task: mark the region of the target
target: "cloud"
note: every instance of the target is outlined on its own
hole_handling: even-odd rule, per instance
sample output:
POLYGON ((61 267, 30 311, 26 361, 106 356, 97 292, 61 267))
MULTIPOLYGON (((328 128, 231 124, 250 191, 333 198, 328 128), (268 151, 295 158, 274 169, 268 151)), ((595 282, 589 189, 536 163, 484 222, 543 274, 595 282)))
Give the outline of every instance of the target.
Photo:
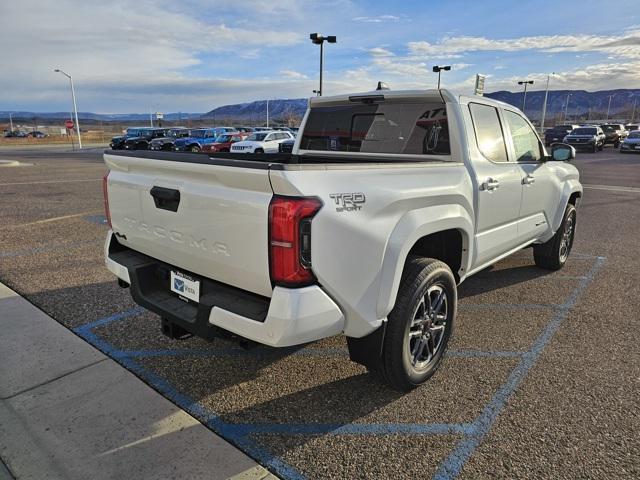
POLYGON ((308 79, 308 76, 299 72, 291 70, 285 69, 286 70, 281 70, 280 73, 283 77, 287 78, 296 79, 308 79))
POLYGON ((363 16, 355 17, 353 20, 357 22, 372 23, 395 22, 400 21, 400 17, 393 15, 381 15, 377 16, 363 16))
POLYGON ((632 58, 640 58, 640 29, 627 31, 622 35, 617 36, 577 35, 529 36, 508 39, 492 39, 485 37, 461 36, 446 37, 435 43, 430 43, 425 41, 409 42, 408 47, 410 54, 416 56, 454 54, 482 51, 509 51, 536 50, 553 53, 564 52, 600 52, 621 57, 632 58))
POLYGON ((372 56, 377 57, 386 57, 395 56, 395 54, 389 50, 386 49, 381 47, 375 47, 368 50, 368 51, 372 56))

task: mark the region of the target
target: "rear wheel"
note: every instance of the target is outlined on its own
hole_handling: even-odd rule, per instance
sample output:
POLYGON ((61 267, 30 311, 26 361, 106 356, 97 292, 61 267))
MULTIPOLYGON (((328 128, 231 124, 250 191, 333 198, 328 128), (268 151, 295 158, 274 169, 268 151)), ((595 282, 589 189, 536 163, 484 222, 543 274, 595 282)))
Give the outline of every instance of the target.
POLYGON ((260 148, 256 148, 254 151, 254 153, 258 154, 262 154, 264 153, 264 149, 260 148))
POLYGON ((199 153, 201 150, 199 146, 197 145, 192 145, 190 148, 190 152, 195 153, 199 153))
POLYGON ((575 208, 572 204, 568 204, 561 225, 552 238, 543 244, 538 245, 534 245, 534 258, 535 264, 539 267, 550 270, 558 270, 562 268, 566 262, 572 249, 575 232, 577 216, 577 212, 575 208))
POLYGON ((452 334, 457 304, 456 281, 449 267, 444 263, 435 259, 411 256, 406 263, 395 306, 389 315, 383 346, 383 375, 391 386, 398 390, 408 391, 422 384, 432 376, 440 365, 452 334))

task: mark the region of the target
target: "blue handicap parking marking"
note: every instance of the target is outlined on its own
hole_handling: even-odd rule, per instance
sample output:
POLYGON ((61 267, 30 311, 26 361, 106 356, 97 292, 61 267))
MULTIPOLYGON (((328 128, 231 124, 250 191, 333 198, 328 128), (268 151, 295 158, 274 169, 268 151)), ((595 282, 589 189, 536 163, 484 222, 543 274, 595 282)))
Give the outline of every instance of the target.
POLYGON ((100 214, 98 215, 89 215, 82 218, 87 221, 95 224, 102 225, 107 225, 107 220, 105 216, 100 214))
MULTIPOLYGON (((136 359, 155 357, 187 357, 192 356, 231 357, 241 355, 267 356, 275 353, 273 348, 257 347, 250 352, 239 347, 151 350, 119 350, 92 332, 94 328, 116 322, 144 312, 144 308, 138 307, 99 319, 74 329, 76 333, 133 372, 183 409, 201 421, 210 428, 278 475, 286 479, 297 480, 305 478, 301 473, 254 440, 251 435, 266 434, 299 435, 439 435, 454 434, 462 436, 451 452, 440 464, 433 478, 440 480, 454 479, 460 474, 464 466, 484 440, 495 422, 506 406, 509 399, 523 382, 545 348, 595 276, 605 263, 605 257, 585 255, 581 258, 594 261, 589 272, 583 276, 577 276, 579 283, 562 304, 515 304, 465 304, 464 309, 506 308, 539 309, 550 309, 555 312, 527 351, 496 351, 450 350, 447 355, 458 357, 496 358, 515 358, 517 362, 505 381, 496 391, 477 417, 470 423, 362 423, 264 423, 226 423, 214 411, 180 391, 168 381, 140 364, 136 359)), ((349 356, 346 348, 323 347, 319 348, 291 349, 291 355, 326 356, 349 356)))

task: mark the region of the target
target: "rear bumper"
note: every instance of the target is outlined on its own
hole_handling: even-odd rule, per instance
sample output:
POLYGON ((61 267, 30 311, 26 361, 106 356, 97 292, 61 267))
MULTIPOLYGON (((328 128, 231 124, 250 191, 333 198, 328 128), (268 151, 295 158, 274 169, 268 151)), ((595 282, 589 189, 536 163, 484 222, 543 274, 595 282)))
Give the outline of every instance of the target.
POLYGON ((344 328, 344 316, 333 300, 317 285, 295 289, 275 287, 271 298, 264 297, 202 277, 186 272, 123 246, 117 242, 110 230, 105 245, 106 267, 119 278, 130 285, 131 293, 135 302, 195 335, 210 340, 219 335, 220 328, 245 338, 274 347, 283 347, 302 344, 341 333, 344 328), (201 292, 200 303, 186 303, 169 290, 169 272, 172 268, 199 278, 201 282, 201 292))

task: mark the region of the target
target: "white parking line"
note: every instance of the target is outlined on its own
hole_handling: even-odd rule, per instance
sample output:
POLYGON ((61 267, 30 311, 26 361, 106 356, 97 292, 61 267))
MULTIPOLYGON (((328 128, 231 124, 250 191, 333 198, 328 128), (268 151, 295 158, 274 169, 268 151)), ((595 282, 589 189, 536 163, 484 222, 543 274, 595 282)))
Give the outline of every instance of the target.
POLYGON ((36 221, 24 224, 16 225, 14 227, 22 227, 29 226, 46 223, 72 218, 100 213, 99 211, 91 211, 82 213, 63 216, 46 219, 36 221))
POLYGON ((583 186, 584 188, 600 190, 613 191, 625 192, 636 193, 640 193, 640 188, 634 187, 619 186, 601 185, 596 185, 584 184, 583 186))
POLYGON ((8 186, 25 185, 44 184, 65 183, 80 182, 84 182, 101 181, 103 178, 95 178, 93 179, 87 179, 65 180, 56 180, 44 181, 22 182, 4 183, 0 183, 0 186, 8 186))

